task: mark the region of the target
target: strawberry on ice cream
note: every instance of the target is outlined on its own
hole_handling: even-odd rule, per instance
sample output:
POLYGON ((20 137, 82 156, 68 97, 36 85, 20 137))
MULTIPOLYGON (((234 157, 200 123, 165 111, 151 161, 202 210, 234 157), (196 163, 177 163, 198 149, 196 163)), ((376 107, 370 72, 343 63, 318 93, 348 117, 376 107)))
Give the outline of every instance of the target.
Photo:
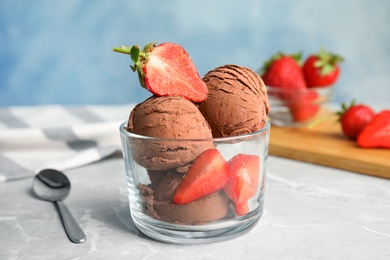
POLYGON ((182 96, 194 102, 199 102, 205 100, 207 96, 207 87, 200 77, 196 68, 187 52, 178 44, 168 42, 157 45, 154 43, 149 43, 141 50, 139 46, 122 46, 113 50, 120 53, 129 54, 134 64, 130 68, 138 73, 141 86, 142 86, 154 94, 159 96, 178 95, 182 96))

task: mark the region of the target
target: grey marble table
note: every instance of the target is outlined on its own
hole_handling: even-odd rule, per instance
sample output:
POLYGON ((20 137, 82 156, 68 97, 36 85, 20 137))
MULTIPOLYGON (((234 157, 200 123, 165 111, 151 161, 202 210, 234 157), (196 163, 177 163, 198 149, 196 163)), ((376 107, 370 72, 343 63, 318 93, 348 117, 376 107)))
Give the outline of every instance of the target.
POLYGON ((241 237, 223 242, 197 245, 176 245, 158 242, 150 239, 139 232, 130 219, 125 180, 124 166, 120 154, 100 162, 75 169, 66 171, 72 183, 72 192, 65 202, 86 233, 87 241, 82 244, 72 244, 65 234, 57 212, 53 204, 34 198, 31 188, 32 179, 26 179, 0 183, 0 259, 186 259, 390 259, 390 180, 378 178, 271 156, 269 157, 265 208, 262 218, 255 228, 241 237))

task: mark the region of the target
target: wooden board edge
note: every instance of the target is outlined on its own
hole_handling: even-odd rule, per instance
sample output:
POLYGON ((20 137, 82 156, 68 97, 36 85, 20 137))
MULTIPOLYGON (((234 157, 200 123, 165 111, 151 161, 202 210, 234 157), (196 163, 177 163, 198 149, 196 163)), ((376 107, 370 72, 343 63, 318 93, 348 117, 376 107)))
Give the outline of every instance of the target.
POLYGON ((290 148, 283 147, 271 144, 270 143, 269 150, 269 154, 282 157, 320 165, 349 171, 382 178, 390 179, 390 171, 388 167, 380 165, 365 162, 363 163, 358 160, 353 161, 353 163, 348 163, 342 158, 330 155, 325 158, 322 154, 317 154, 312 152, 290 148), (320 160, 312 159, 318 156, 324 157, 320 160))

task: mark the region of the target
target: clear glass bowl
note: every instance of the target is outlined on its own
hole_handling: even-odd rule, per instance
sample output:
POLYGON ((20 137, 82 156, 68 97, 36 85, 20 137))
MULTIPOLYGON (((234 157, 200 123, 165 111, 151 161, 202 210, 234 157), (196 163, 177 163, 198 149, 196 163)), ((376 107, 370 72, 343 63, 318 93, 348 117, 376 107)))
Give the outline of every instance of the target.
POLYGON ((256 132, 238 136, 222 138, 200 139, 171 139, 155 138, 137 135, 126 131, 125 127, 128 122, 121 123, 120 130, 121 140, 126 171, 128 195, 131 216, 136 226, 145 234, 154 239, 170 243, 177 243, 186 244, 215 242, 233 238, 250 230, 259 220, 263 212, 266 170, 266 163, 268 155, 270 128, 270 123, 268 119, 264 128, 256 132), (232 158, 240 154, 256 159, 258 165, 252 173, 257 177, 252 186, 254 191, 246 202, 247 210, 243 213, 236 213, 236 204, 226 194, 224 188, 187 204, 178 205, 173 202, 173 196, 177 187, 193 161, 201 154, 208 149, 217 149, 227 162, 232 158))
POLYGON ((267 86, 268 99, 269 99, 271 110, 268 116, 270 117, 272 125, 288 127, 295 127, 308 125, 319 117, 326 108, 332 97, 333 86, 312 88, 298 90, 289 88, 284 88, 267 86))

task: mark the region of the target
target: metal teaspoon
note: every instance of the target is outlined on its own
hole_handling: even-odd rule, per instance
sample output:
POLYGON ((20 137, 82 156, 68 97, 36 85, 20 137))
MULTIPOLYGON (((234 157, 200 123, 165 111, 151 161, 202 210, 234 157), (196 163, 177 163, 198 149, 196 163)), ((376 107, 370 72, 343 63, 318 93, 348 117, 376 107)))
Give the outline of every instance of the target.
POLYGON ((64 226, 66 232, 70 240, 75 243, 82 243, 86 241, 86 236, 83 231, 70 212, 63 201, 68 195, 71 187, 70 182, 66 175, 59 171, 52 169, 46 169, 41 171, 34 177, 33 182, 33 190, 38 197, 44 200, 50 201, 54 202, 60 214, 62 222, 64 226))

